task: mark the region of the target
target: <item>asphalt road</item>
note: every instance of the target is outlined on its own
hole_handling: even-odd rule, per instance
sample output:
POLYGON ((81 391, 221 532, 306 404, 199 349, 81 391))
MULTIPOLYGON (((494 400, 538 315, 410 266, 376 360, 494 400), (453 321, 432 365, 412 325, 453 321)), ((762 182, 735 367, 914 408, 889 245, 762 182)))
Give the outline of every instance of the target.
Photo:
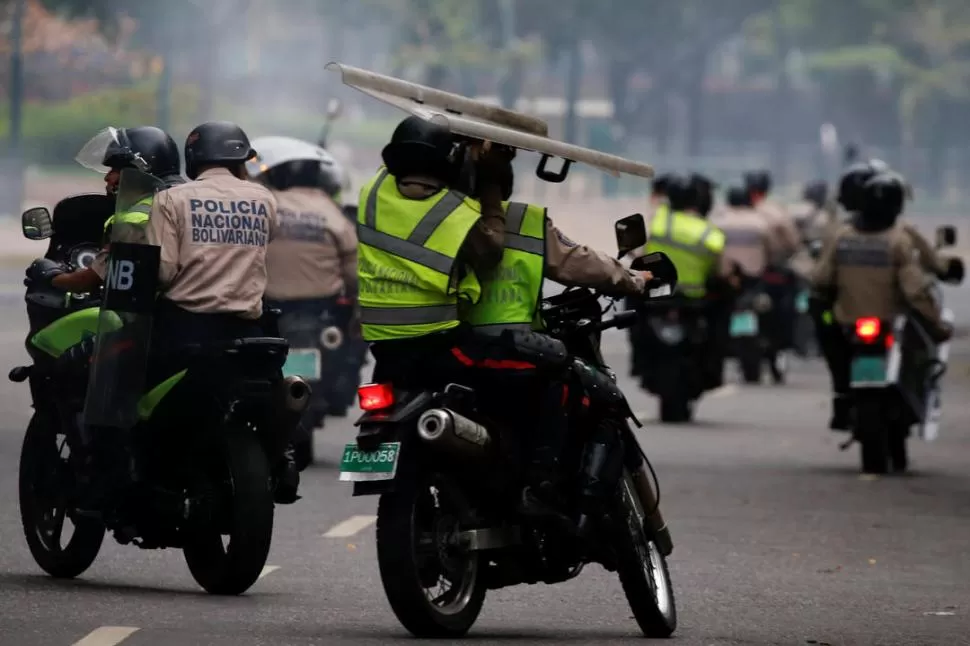
MULTIPOLYGON (((789 385, 752 387, 729 385, 702 401, 695 425, 668 428, 655 423, 656 404, 623 377, 625 390, 647 425, 638 434, 661 479, 663 507, 677 544, 670 565, 681 623, 674 642, 685 646, 797 644, 916 646, 970 644, 970 561, 965 557, 970 531, 970 400, 960 396, 970 391, 965 365, 955 365, 948 383, 942 437, 934 444, 912 443, 914 471, 910 477, 859 478, 857 449, 838 451, 839 436, 824 429, 827 418, 826 378, 820 364, 795 362, 789 385)), ((264 577, 242 598, 214 598, 200 592, 178 553, 118 546, 108 537, 96 564, 76 582, 58 582, 47 577, 33 564, 23 539, 17 507, 17 459, 30 408, 25 386, 4 381, 0 385, 0 646, 212 645, 221 646, 412 643, 387 606, 378 576, 374 546, 375 498, 353 499, 334 471, 342 444, 353 439, 352 418, 335 421, 317 435, 317 451, 324 463, 304 473, 303 500, 278 510, 275 539, 264 577)), ((482 616, 466 641, 471 644, 544 643, 620 644, 639 637, 617 578, 594 565, 575 581, 557 586, 526 586, 490 593, 482 616)), ((0 333, 0 364, 6 369, 26 358, 21 346, 25 321, 15 279, 10 274, 0 292, 0 313, 7 324, 0 333)), ((622 335, 607 340, 608 354, 621 376, 627 372, 622 335)))

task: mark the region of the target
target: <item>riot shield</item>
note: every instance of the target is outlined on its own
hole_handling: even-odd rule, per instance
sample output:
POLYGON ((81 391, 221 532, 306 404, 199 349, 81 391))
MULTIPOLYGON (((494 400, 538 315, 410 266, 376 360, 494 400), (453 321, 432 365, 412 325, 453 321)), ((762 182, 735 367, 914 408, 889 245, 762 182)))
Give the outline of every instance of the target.
MULTIPOLYGON (((111 233, 108 261, 96 340, 84 410, 84 426, 131 429, 138 420, 137 404, 144 391, 153 310, 158 281, 160 248, 148 241, 146 222, 132 223, 116 216, 111 233)), ((124 214, 140 201, 165 187, 161 181, 151 175, 135 170, 122 170, 116 201, 116 214, 124 214)))

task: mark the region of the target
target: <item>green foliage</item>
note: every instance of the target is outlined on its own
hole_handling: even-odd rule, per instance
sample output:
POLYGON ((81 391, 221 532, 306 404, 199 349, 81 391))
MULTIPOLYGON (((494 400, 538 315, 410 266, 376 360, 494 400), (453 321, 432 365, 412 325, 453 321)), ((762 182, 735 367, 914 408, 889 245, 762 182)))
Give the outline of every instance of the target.
MULTIPOLYGON (((84 143, 99 130, 108 126, 121 127, 150 124, 154 122, 156 100, 154 84, 143 84, 134 87, 95 92, 77 96, 66 102, 54 104, 28 104, 24 112, 23 137, 25 148, 31 162, 49 164, 68 164, 84 143)), ((198 90, 191 87, 176 87, 173 92, 174 120, 180 124, 193 121, 198 102, 198 90)), ((8 107, 4 104, 0 112, 0 138, 6 138, 9 127, 8 107)))

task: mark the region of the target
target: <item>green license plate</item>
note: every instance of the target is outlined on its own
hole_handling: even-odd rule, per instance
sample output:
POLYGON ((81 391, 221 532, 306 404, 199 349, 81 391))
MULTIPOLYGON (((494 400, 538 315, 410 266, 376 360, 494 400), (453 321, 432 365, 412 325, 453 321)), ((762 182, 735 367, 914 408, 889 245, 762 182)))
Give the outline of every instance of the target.
POLYGON ((803 291, 798 294, 796 298, 796 310, 800 313, 804 313, 808 312, 808 293, 803 291))
POLYGON ((359 449, 356 443, 346 444, 340 466, 339 481, 373 481, 390 480, 395 477, 400 453, 400 441, 390 443, 383 443, 375 450, 366 452, 359 449))
POLYGON ((730 327, 730 335, 733 337, 741 337, 758 335, 758 320, 756 316, 753 312, 736 312, 732 315, 730 327))
POLYGON ((296 376, 309 380, 316 381, 320 379, 321 369, 321 357, 319 349, 291 349, 288 353, 286 361, 283 367, 283 377, 296 376))
POLYGON ((857 357, 852 360, 850 374, 852 386, 865 385, 882 385, 886 383, 887 365, 887 361, 885 357, 879 356, 873 357, 857 357))

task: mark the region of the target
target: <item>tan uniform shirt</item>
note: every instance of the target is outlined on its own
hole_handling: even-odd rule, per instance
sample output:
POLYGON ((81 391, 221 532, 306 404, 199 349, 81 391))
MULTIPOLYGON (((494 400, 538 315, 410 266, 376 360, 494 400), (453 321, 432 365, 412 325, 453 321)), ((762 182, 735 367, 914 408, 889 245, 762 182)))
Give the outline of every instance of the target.
POLYGON ((758 277, 763 274, 770 260, 778 254, 770 226, 763 216, 749 208, 728 208, 711 216, 711 223, 718 227, 725 235, 725 244, 722 256, 722 273, 731 273, 736 263, 747 276, 758 277))
POLYGON ((813 288, 822 293, 834 289, 836 298, 833 313, 840 323, 849 324, 862 317, 892 318, 911 307, 924 317, 928 325, 941 329, 941 310, 929 290, 929 285, 914 253, 914 247, 904 228, 898 223, 890 229, 878 232, 863 232, 850 225, 845 225, 837 232, 833 244, 826 247, 812 276, 813 288))
POLYGON ((771 259, 772 264, 784 264, 798 249, 801 242, 798 230, 793 220, 786 212, 782 206, 772 201, 765 200, 754 209, 762 215, 768 223, 773 236, 773 245, 777 255, 771 259))
POLYGON ((948 268, 948 258, 941 256, 933 246, 919 232, 913 225, 905 221, 900 221, 902 228, 909 236, 918 256, 918 261, 925 271, 935 274, 945 273, 948 268))
MULTIPOLYGON (((926 272, 938 274, 947 271, 949 259, 945 256, 941 256, 938 252, 918 231, 912 224, 901 219, 896 222, 907 235, 911 242, 919 264, 926 272)), ((836 217, 831 220, 825 228, 823 238, 826 248, 834 243, 836 235, 844 226, 848 224, 849 220, 836 217)))
POLYGON ((612 295, 634 295, 642 293, 644 288, 644 281, 639 273, 628 270, 618 261, 603 253, 586 246, 575 243, 554 226, 551 219, 547 217, 545 236, 545 273, 547 278, 564 285, 588 287, 612 295))
POLYGON ((298 300, 330 297, 348 290, 355 292, 357 277, 357 238, 354 226, 343 214, 339 206, 322 190, 308 187, 296 187, 274 193, 278 206, 279 229, 266 251, 266 263, 268 275, 265 298, 279 300, 298 300))
POLYGON ((232 313, 248 319, 260 318, 262 310, 262 299, 267 282, 266 251, 269 241, 274 237, 277 225, 277 204, 272 194, 263 186, 236 178, 227 169, 217 168, 204 171, 195 181, 173 187, 156 195, 151 211, 148 228, 149 241, 161 247, 160 279, 163 296, 189 311, 201 313, 232 313))

